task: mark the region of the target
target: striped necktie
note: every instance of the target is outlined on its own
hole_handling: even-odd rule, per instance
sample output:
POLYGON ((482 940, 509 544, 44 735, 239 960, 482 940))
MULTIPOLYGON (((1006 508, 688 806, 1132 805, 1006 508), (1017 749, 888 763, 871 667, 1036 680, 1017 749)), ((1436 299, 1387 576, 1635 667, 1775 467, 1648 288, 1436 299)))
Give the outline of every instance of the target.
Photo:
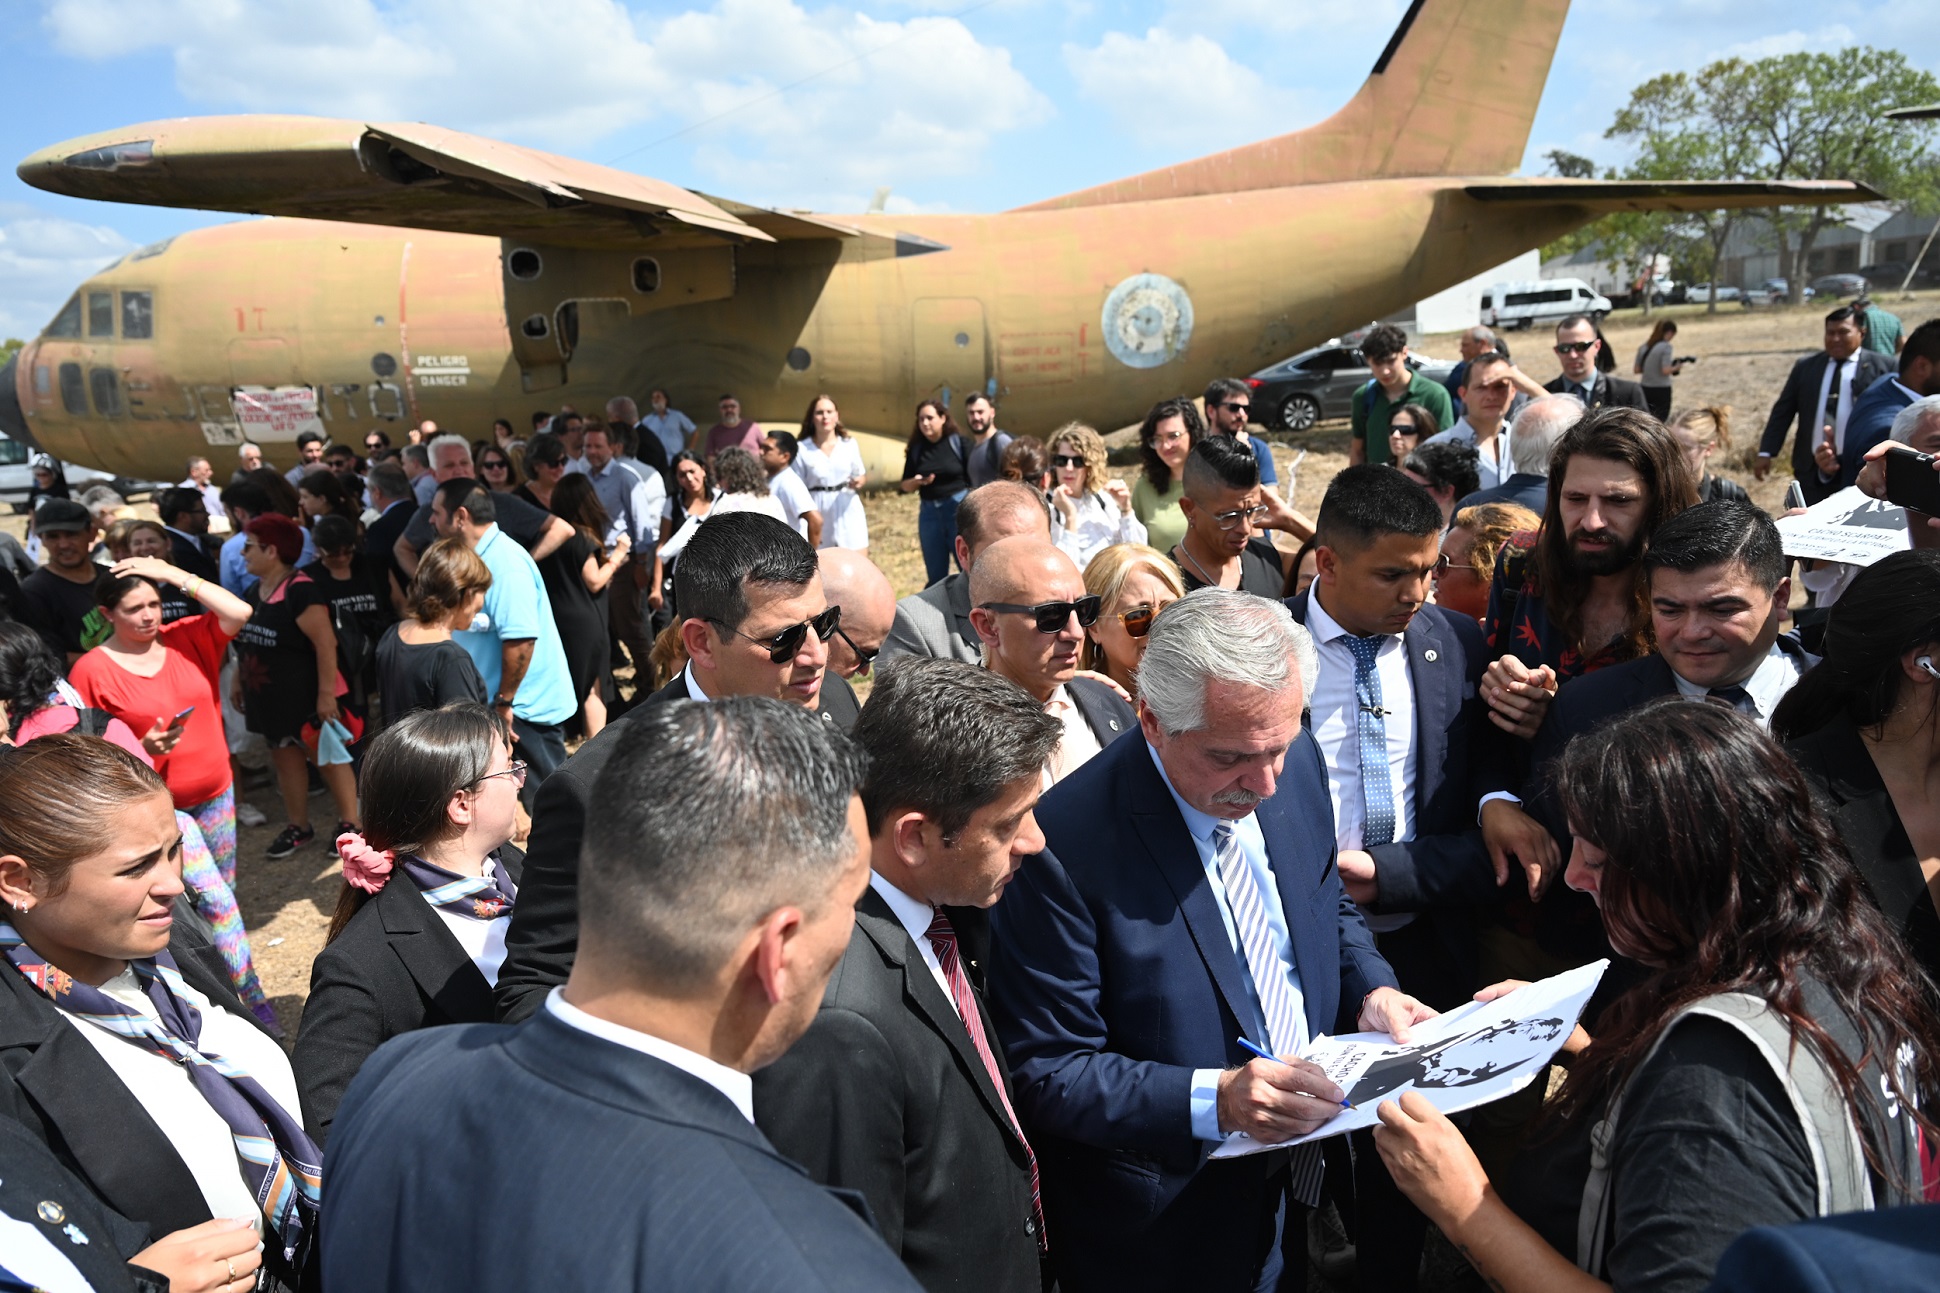
POLYGON ((1030 1168, 1033 1220, 1040 1252, 1048 1251, 1048 1237, 1044 1226, 1039 1169, 1036 1157, 1013 1110, 1006 1086, 1006 1079, 987 1038, 977 1000, 961 965, 954 928, 944 911, 938 908, 926 935, 943 970, 956 1010, 996 1092, 1013 1130, 1025 1149, 1030 1168))
POLYGON ((198 1092, 231 1130, 243 1180, 250 1186, 269 1232, 287 1260, 293 1262, 318 1209, 321 1152, 301 1126, 251 1074, 227 1058, 201 1050, 202 1013, 186 997, 186 986, 168 950, 128 964, 156 1013, 152 1016, 136 1011, 93 986, 79 982, 38 956, 9 924, 0 924, 0 948, 22 976, 66 1013, 114 1033, 184 1068, 198 1092))
POLYGON ((489 921, 511 913, 517 892, 496 852, 490 859, 489 875, 472 877, 462 876, 413 856, 404 858, 399 865, 431 905, 471 919, 489 921))

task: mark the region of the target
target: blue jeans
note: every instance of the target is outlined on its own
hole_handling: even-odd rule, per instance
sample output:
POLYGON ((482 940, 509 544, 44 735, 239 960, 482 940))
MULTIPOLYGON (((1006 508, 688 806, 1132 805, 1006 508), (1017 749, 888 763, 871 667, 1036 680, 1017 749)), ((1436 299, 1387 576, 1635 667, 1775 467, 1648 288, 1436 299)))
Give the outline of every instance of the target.
POLYGON ((947 498, 921 501, 919 512, 919 541, 926 569, 926 583, 933 585, 949 575, 957 534, 956 513, 965 491, 960 491, 947 498))

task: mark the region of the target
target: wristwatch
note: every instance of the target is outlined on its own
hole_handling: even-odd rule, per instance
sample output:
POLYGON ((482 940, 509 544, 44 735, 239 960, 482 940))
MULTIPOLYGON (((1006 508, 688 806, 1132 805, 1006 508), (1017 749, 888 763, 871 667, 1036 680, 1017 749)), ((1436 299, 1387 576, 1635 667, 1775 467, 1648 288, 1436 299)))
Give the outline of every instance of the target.
POLYGON ((515 697, 499 694, 494 697, 494 707, 512 707, 515 702, 515 697))

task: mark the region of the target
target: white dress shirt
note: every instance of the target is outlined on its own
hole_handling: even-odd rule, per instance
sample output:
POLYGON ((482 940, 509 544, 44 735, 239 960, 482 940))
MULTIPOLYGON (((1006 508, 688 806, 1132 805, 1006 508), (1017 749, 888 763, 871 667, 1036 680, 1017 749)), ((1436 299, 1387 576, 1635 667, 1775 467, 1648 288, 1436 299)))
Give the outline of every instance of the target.
MULTIPOLYGON (((506 955, 505 939, 511 916, 509 911, 491 920, 478 920, 458 914, 450 907, 434 905, 432 909, 490 985, 495 986, 506 955)), ((488 858, 485 874, 490 875, 492 864, 488 858)), ((507 896, 517 899, 516 887, 507 896)), ((509 878, 503 883, 510 888, 509 878)))
MULTIPOLYGON (((1335 816, 1337 846, 1344 850, 1363 850, 1365 811, 1358 728, 1359 704, 1354 686, 1356 661, 1343 639, 1349 635, 1324 609, 1317 591, 1310 597, 1307 626, 1315 641, 1320 667, 1311 703, 1311 728, 1322 755, 1335 816)), ((1381 694, 1395 812, 1393 843, 1412 839, 1417 763, 1417 736, 1412 685, 1405 645, 1401 636, 1387 635, 1376 654, 1375 668, 1381 694)), ((1378 933, 1401 928, 1413 920, 1412 914, 1366 915, 1369 928, 1378 933)))
POLYGON ((1465 444, 1478 450, 1478 489, 1489 489, 1499 485, 1513 473, 1509 454, 1510 428, 1506 421, 1501 424, 1495 437, 1485 446, 1480 440, 1477 431, 1464 414, 1451 428, 1428 438, 1423 444, 1450 442, 1465 444))
POLYGON ((820 512, 817 504, 800 475, 791 469, 785 468, 769 478, 770 492, 781 504, 784 520, 796 529, 804 538, 808 537, 808 524, 804 517, 809 512, 820 512))
MULTIPOLYGON (((252 1218, 260 1232, 262 1217, 252 1190, 243 1178, 231 1128, 200 1093, 185 1067, 155 1053, 146 1046, 61 1010, 63 1016, 98 1053, 157 1126, 188 1169, 214 1218, 252 1218)), ((204 1054, 224 1056, 248 1072, 295 1121, 301 1121, 300 1104, 291 1064, 281 1048, 254 1025, 216 1005, 191 986, 183 984, 182 999, 201 1013, 202 1025, 198 1046, 204 1054)), ((157 1016, 131 967, 99 987, 116 1002, 152 1020, 157 1016)))
POLYGON ((908 933, 946 1000, 961 1018, 942 966, 928 935, 928 931, 935 918, 935 908, 928 902, 911 897, 873 870, 870 876, 870 886, 887 904, 908 933))
POLYGON ((1845 433, 1853 402, 1852 384, 1858 358, 1856 353, 1839 364, 1828 355, 1812 426, 1810 430, 1814 447, 1822 440, 1825 423, 1824 414, 1836 365, 1839 373, 1838 404, 1834 421, 1834 442, 1836 451, 1843 452, 1845 433))
MULTIPOLYGON (((1756 713, 1750 715, 1763 727, 1768 728, 1775 706, 1802 676, 1797 660, 1774 643, 1751 677, 1741 684, 1749 694, 1756 713)), ((1673 670, 1673 678, 1679 694, 1691 699, 1706 699, 1709 693, 1708 687, 1689 682, 1673 670)))
POLYGON ((614 1044, 648 1055, 694 1076, 721 1092, 750 1123, 754 1122, 751 1077, 676 1044, 598 1017, 577 1008, 565 1000, 562 987, 555 987, 547 994, 546 1009, 562 1022, 575 1029, 614 1044))
POLYGON ((1054 749, 1044 768, 1043 789, 1048 789, 1103 751, 1102 747, 1072 698, 1067 687, 1061 683, 1044 704, 1044 712, 1060 720, 1064 730, 1058 746, 1054 749))

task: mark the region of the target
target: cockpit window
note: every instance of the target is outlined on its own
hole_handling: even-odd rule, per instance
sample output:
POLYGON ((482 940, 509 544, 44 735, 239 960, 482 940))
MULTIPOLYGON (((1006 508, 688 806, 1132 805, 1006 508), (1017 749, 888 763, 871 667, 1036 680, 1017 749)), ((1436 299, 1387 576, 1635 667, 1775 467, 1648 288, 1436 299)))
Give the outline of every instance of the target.
POLYGON ((44 331, 47 337, 76 338, 81 337, 82 311, 81 301, 78 294, 70 299, 44 331))
POLYGON ((124 340, 149 339, 153 336, 153 309, 152 292, 123 290, 121 296, 122 336, 124 340))
POLYGON ((114 334, 114 318, 113 293, 105 291, 97 291, 88 293, 88 334, 90 338, 106 337, 111 338, 114 334))

